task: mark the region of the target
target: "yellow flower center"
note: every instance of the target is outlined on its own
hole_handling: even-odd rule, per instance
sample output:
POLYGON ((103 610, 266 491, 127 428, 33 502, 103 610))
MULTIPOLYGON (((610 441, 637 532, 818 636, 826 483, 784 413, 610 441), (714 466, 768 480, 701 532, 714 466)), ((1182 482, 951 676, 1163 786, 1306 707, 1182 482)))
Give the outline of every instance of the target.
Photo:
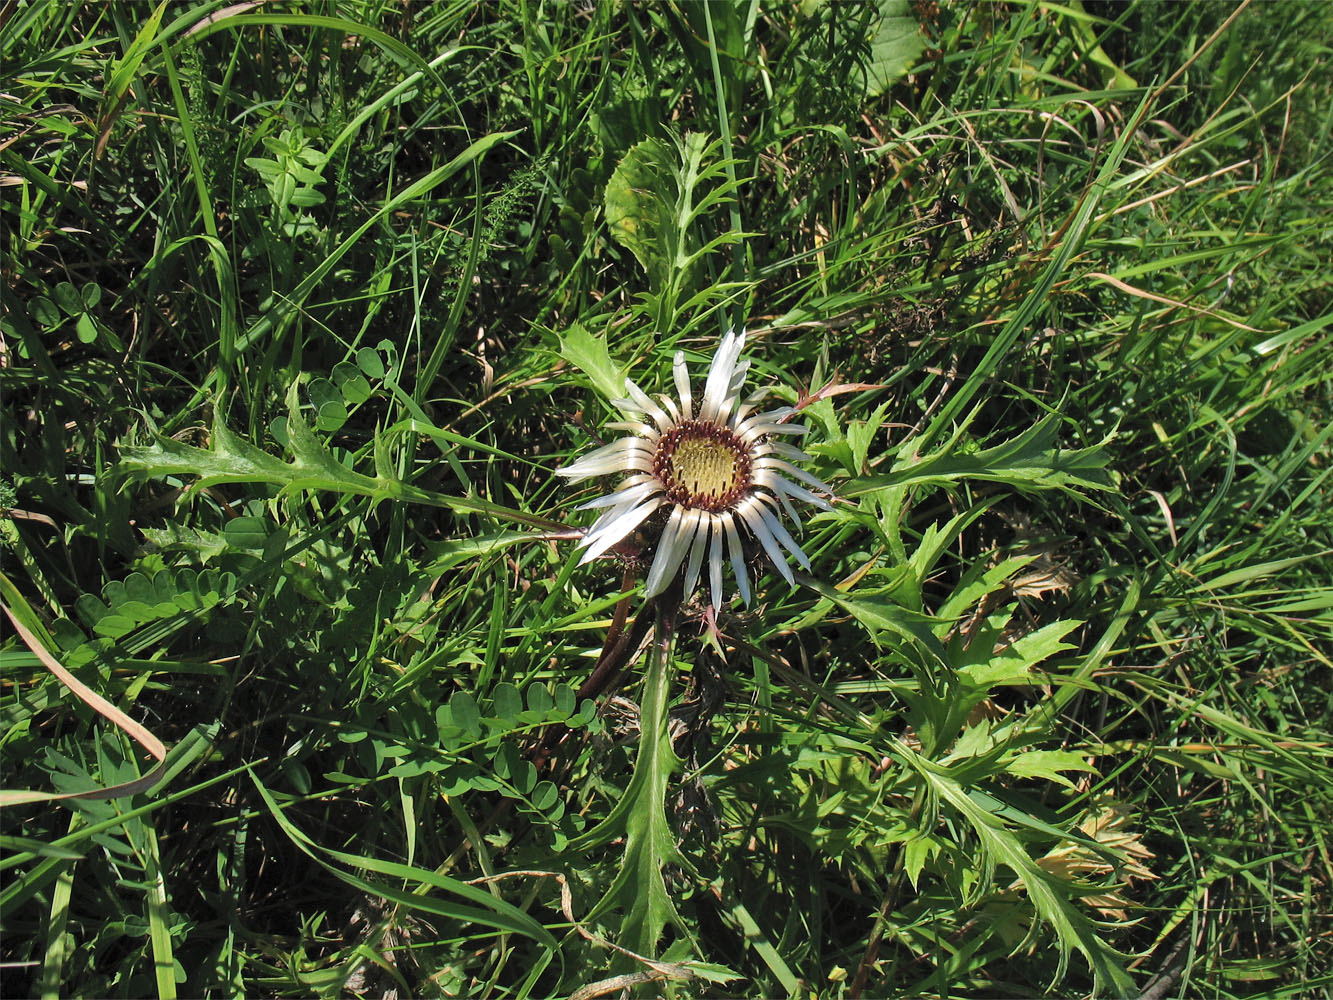
POLYGON ((687 507, 719 511, 731 506, 749 488, 751 460, 748 447, 728 429, 711 423, 685 420, 660 437, 653 459, 653 472, 663 484, 667 501, 687 507))

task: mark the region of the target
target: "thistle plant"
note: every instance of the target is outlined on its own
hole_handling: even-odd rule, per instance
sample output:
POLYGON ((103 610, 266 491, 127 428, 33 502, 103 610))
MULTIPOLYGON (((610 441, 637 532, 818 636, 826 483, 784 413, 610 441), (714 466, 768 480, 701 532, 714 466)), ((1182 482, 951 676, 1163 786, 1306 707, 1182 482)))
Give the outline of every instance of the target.
POLYGON ((27 0, 0 24, 5 121, 0 208, 0 588, 4 719, 0 742, 5 987, 13 995, 593 997, 612 995, 918 997, 1325 995, 1333 953, 1326 819, 1332 813, 1330 358, 1326 221, 1333 212, 1333 77, 1323 69, 1333 6, 1259 4, 774 4, 87 4, 27 0), (157 741, 91 706, 62 670, 157 741))
MULTIPOLYGON (((724 548, 742 598, 750 603, 752 566, 761 554, 789 584, 795 581, 788 557, 809 571, 811 561, 781 520, 784 511, 798 531, 800 522, 793 499, 829 511, 829 500, 790 480, 796 479, 827 495, 833 491, 823 482, 794 464, 812 457, 780 438, 806 436, 808 427, 790 419, 798 412, 790 405, 756 413, 765 391, 741 398, 750 361, 741 359, 745 332, 724 334, 712 358, 697 407, 683 351, 677 351, 671 368, 678 399, 660 394, 655 401, 630 378, 624 378, 625 397, 610 401, 625 419, 607 425, 630 434, 594 450, 557 473, 576 482, 616 474, 626 475, 613 491, 581 506, 603 511, 581 540, 585 563, 620 547, 626 555, 640 556, 629 536, 643 526, 650 558, 639 621, 654 628, 639 723, 640 749, 632 785, 608 819, 570 845, 585 850, 624 831, 627 836, 625 860, 619 875, 592 916, 621 900, 627 912, 621 935, 639 959, 655 959, 657 942, 666 921, 679 922, 663 880, 664 864, 689 865, 678 850, 664 811, 668 780, 681 764, 668 729, 668 706, 673 676, 673 655, 682 603, 692 596, 706 564, 708 585, 704 614, 716 634, 715 616, 723 607, 724 548)), ((589 694, 634 651, 629 645, 608 643, 596 674, 580 693, 589 694)))
POLYGON ((789 480, 789 476, 827 494, 831 488, 791 462, 810 460, 810 456, 777 437, 806 435, 808 427, 789 419, 797 412, 789 406, 754 414, 764 392, 740 400, 749 361, 739 360, 746 336, 743 332, 724 335, 710 365, 703 394, 696 412, 683 352, 677 350, 672 371, 680 402, 662 394, 655 403, 632 379, 625 379, 627 398, 611 401, 627 418, 608 426, 631 432, 557 472, 574 481, 616 473, 629 473, 613 492, 582 505, 605 510, 583 538, 584 563, 608 551, 653 515, 667 517, 656 534, 644 595, 650 598, 663 592, 684 563, 683 596, 690 597, 706 560, 712 610, 723 607, 724 542, 741 596, 749 604, 751 594, 743 533, 755 540, 788 583, 794 582, 787 555, 809 570, 809 559, 780 520, 783 510, 798 527, 800 518, 790 501, 799 500, 828 511, 828 501, 789 480))

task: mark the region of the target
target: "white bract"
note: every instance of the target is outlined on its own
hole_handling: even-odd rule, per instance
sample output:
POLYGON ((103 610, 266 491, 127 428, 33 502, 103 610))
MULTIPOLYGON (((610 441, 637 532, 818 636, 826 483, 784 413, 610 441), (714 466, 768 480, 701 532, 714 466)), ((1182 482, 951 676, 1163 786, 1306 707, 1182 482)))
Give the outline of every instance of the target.
POLYGON ((744 331, 725 334, 712 360, 697 411, 682 351, 675 354, 673 372, 678 402, 663 394, 654 401, 631 379, 624 380, 628 398, 610 401, 627 419, 608 425, 630 434, 592 452, 557 472, 574 481, 614 474, 627 475, 614 491, 579 508, 605 509, 583 538, 583 563, 604 554, 660 509, 667 513, 645 585, 646 598, 661 593, 685 563, 684 596, 692 594, 706 560, 712 608, 721 608, 723 565, 729 557, 741 596, 748 605, 751 596, 741 536, 754 537, 789 584, 794 580, 787 553, 808 571, 810 561, 779 518, 784 510, 798 528, 801 521, 791 502, 796 499, 828 511, 828 501, 792 481, 796 479, 825 494, 830 487, 791 463, 811 457, 776 437, 806 435, 807 427, 786 420, 797 411, 789 407, 753 413, 763 391, 741 402, 740 394, 750 362, 740 360, 744 331))

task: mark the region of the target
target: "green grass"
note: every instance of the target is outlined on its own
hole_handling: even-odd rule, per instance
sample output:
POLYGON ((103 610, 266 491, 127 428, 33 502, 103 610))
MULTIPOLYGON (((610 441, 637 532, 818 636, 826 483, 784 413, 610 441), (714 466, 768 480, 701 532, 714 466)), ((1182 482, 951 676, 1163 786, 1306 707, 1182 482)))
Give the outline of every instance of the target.
POLYGON ((0 14, 2 601, 50 655, 168 745, 164 774, 131 796, 49 799, 144 778, 155 762, 56 679, 11 627, 2 645, 3 992, 16 996, 575 996, 614 995, 865 997, 1129 996, 1320 997, 1333 988, 1333 687, 1333 305, 1331 9, 1321 3, 687 4, 388 3, 81 5, 34 0, 0 14), (752 383, 804 406, 811 468, 841 499, 804 526, 812 567, 793 588, 759 562, 756 601, 724 607, 710 636, 697 601, 653 621, 634 561, 577 562, 578 505, 597 493, 552 473, 606 437, 619 372, 666 393, 677 348, 697 377, 723 331, 746 325, 752 383), (579 691, 621 628, 651 642, 608 692, 579 691))

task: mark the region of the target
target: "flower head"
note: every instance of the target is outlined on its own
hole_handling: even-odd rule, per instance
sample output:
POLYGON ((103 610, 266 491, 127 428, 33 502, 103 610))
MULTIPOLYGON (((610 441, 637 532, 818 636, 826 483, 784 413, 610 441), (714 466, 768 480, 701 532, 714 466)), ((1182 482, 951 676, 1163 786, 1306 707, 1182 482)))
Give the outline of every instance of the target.
POLYGON ((789 584, 795 582, 786 554, 808 570, 810 561, 779 518, 783 510, 798 527, 800 520, 790 501, 800 500, 827 511, 828 501, 790 480, 797 479, 818 491, 831 492, 825 484, 791 463, 811 457, 777 437, 805 435, 807 427, 786 420, 797 411, 789 406, 754 414, 762 392, 741 402, 740 395, 749 362, 740 360, 744 331, 725 334, 709 366, 703 393, 696 410, 683 352, 675 353, 673 372, 679 402, 660 394, 655 402, 631 379, 624 380, 628 398, 611 402, 627 419, 608 425, 630 434, 586 455, 557 473, 574 481, 611 474, 627 474, 616 490, 579 508, 605 508, 580 543, 586 548, 582 562, 597 558, 655 514, 666 515, 645 585, 646 598, 662 592, 685 564, 684 596, 692 594, 706 559, 712 607, 721 608, 724 547, 742 597, 748 604, 750 593, 742 537, 754 538, 789 584))

